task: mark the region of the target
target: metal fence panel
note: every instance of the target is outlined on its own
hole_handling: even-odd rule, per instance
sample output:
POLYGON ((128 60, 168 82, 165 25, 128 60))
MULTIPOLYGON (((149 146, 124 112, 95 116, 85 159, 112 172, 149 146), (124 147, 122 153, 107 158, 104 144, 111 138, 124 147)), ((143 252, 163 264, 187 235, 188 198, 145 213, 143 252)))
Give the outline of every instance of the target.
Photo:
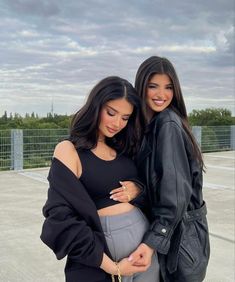
POLYGON ((24 168, 41 167, 49 166, 54 149, 56 144, 60 141, 68 137, 68 129, 28 129, 24 131, 24 138, 23 136, 24 144, 23 148, 24 156, 24 168))
POLYGON ((32 168, 49 166, 52 155, 56 144, 67 137, 68 137, 68 129, 34 129, 16 130, 0 130, 0 170, 20 169, 25 168, 32 168), (22 148, 19 143, 19 139, 20 131, 22 132, 23 141, 22 148), (21 166, 19 162, 21 154, 23 155, 23 165, 21 166))
POLYGON ((207 152, 222 151, 231 150, 231 127, 229 126, 204 126, 202 127, 202 131, 201 148, 202 152, 207 152))
MULTIPOLYGON (((14 130, 0 130, 0 170, 21 169, 19 163, 20 162, 18 157, 22 154, 23 158, 23 168, 32 168, 49 166, 54 149, 57 143, 68 137, 68 129, 25 129, 16 131, 16 134, 13 134, 14 130), (21 135, 20 131, 22 131, 22 147, 19 141, 21 135), (18 137, 18 141, 14 139, 18 137), (12 147, 16 146, 15 149, 12 147), (17 155, 18 161, 16 158, 17 155)), ((201 147, 202 152, 209 152, 231 150, 235 150, 235 126, 206 126, 200 127, 192 127, 192 130, 198 143, 201 147)))
POLYGON ((11 167, 11 130, 0 130, 0 170, 9 170, 11 167))

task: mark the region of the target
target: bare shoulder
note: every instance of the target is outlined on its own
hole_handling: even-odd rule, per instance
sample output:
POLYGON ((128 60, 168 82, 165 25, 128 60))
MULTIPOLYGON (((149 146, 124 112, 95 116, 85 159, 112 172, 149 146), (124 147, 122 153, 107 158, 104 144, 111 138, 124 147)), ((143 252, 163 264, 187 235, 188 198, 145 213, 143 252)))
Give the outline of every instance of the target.
POLYGON ((58 157, 57 158, 61 157, 63 158, 69 154, 70 156, 68 157, 71 157, 71 155, 75 154, 76 151, 74 146, 73 143, 67 140, 66 140, 64 141, 63 141, 57 144, 54 151, 54 157, 58 157))
POLYGON ((58 159, 64 164, 78 177, 80 177, 81 173, 81 163, 77 152, 72 142, 66 140, 57 144, 54 151, 53 157, 57 158, 58 159))

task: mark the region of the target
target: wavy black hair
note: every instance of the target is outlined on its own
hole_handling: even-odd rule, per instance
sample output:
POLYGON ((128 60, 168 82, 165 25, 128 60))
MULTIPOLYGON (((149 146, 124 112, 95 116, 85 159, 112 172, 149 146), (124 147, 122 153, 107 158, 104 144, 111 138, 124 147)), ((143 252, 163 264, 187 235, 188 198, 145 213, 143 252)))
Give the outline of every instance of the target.
POLYGON ((95 85, 91 91, 84 106, 76 113, 74 115, 71 122, 69 139, 77 149, 91 149, 97 146, 99 131, 100 117, 101 109, 107 102, 118 99, 125 98, 133 107, 133 111, 125 128, 111 138, 106 137, 105 142, 111 147, 116 150, 118 154, 125 154, 132 157, 137 152, 140 140, 144 120, 141 109, 141 102, 134 87, 125 79, 115 76, 111 76, 105 78, 95 85))
POLYGON ((155 74, 166 74, 170 79, 172 83, 173 87, 173 98, 169 107, 181 118, 183 127, 185 131, 190 139, 192 144, 194 154, 200 165, 204 167, 202 155, 195 139, 192 133, 189 125, 187 113, 185 103, 183 97, 179 80, 177 74, 173 65, 167 58, 155 56, 151 56, 142 63, 137 71, 135 82, 135 87, 138 93, 141 98, 142 104, 142 110, 145 117, 145 122, 147 119, 147 113, 146 109, 147 109, 146 99, 147 87, 148 83, 155 74))

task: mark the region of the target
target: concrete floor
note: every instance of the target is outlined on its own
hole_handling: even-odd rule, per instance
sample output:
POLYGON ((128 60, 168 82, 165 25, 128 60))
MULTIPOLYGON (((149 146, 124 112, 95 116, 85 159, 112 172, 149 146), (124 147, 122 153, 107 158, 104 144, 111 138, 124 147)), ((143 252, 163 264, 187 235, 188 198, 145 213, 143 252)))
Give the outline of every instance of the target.
MULTIPOLYGON (((43 244, 39 238, 43 219, 41 209, 45 202, 48 187, 46 177, 49 169, 38 169, 26 170, 19 172, 10 171, 0 172, 0 277, 0 282, 60 282, 64 281, 64 276, 63 271, 65 260, 57 261, 52 251, 43 244)), ((235 262, 234 255, 234 245, 235 241, 234 234, 234 181, 235 151, 225 152, 205 154, 204 159, 207 166, 207 171, 204 176, 204 197, 207 203, 208 211, 208 219, 211 236, 210 235, 211 247, 211 257, 205 282, 235 282, 234 269, 235 262)))

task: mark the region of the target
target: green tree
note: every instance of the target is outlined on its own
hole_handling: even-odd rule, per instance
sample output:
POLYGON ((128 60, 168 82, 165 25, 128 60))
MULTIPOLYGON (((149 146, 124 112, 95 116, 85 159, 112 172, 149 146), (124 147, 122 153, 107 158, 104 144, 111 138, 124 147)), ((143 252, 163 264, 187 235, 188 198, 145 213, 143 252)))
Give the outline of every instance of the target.
POLYGON ((234 121, 230 110, 222 108, 208 108, 204 110, 193 110, 189 115, 189 122, 191 126, 219 126, 224 125, 222 126, 228 125, 232 125, 234 121))

